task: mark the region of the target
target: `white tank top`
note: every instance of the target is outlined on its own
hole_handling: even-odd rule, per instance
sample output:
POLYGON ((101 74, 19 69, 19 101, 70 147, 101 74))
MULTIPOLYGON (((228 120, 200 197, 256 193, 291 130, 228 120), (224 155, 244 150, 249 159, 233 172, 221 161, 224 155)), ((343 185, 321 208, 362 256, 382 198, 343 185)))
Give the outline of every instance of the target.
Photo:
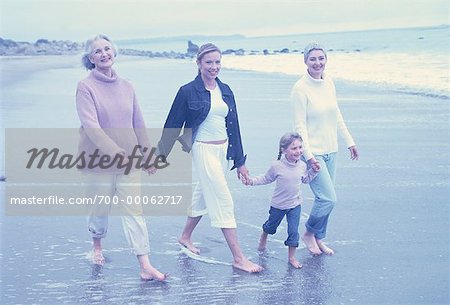
POLYGON ((225 119, 228 113, 228 106, 223 100, 221 91, 218 85, 216 83, 216 87, 212 90, 208 90, 211 96, 211 108, 206 118, 200 125, 197 132, 195 139, 197 141, 213 141, 226 140, 227 138, 225 119))

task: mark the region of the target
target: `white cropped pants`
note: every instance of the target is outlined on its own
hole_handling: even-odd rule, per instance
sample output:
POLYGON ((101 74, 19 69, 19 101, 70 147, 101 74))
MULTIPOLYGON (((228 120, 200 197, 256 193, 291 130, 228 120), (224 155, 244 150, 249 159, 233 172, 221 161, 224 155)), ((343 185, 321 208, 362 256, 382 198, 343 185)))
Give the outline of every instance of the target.
POLYGON ((192 205, 188 212, 188 216, 193 217, 201 216, 208 214, 211 221, 211 226, 221 228, 236 228, 236 223, 234 215, 234 207, 233 200, 226 181, 225 173, 227 166, 226 156, 228 143, 220 144, 211 144, 199 142, 194 142, 192 149, 192 160, 194 168, 198 176, 199 181, 194 190, 192 198, 192 205))
POLYGON ((122 226, 127 240, 133 254, 138 255, 149 254, 149 241, 147 228, 145 220, 143 216, 142 207, 138 205, 127 205, 127 196, 141 196, 141 172, 137 171, 127 175, 119 174, 83 174, 83 181, 85 188, 85 196, 88 198, 94 198, 97 194, 97 204, 88 207, 88 212, 87 225, 92 238, 102 238, 106 237, 108 226, 108 218, 112 208, 119 208, 122 222, 122 226), (111 204, 98 204, 100 196, 104 196, 104 203, 109 200, 111 204), (119 204, 112 204, 113 201, 119 204))

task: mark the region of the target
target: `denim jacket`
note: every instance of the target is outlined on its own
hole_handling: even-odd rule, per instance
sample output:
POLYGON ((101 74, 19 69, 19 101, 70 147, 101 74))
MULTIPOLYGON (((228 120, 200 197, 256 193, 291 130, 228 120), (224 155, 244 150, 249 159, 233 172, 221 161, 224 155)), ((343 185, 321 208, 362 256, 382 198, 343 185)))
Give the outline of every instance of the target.
MULTIPOLYGON (((175 98, 165 123, 161 139, 158 144, 159 153, 164 156, 168 156, 174 145, 176 140, 180 141, 183 150, 189 153, 195 139, 199 126, 205 119, 210 111, 211 103, 211 98, 210 93, 205 87, 200 75, 198 75, 194 80, 180 88, 175 98), (183 128, 183 135, 180 134, 183 128)), ((216 77, 216 81, 222 93, 222 97, 224 101, 228 106, 229 110, 225 119, 228 138, 227 159, 235 161, 232 169, 237 168, 245 164, 246 157, 243 153, 243 149, 234 95, 229 86, 223 83, 216 77)))

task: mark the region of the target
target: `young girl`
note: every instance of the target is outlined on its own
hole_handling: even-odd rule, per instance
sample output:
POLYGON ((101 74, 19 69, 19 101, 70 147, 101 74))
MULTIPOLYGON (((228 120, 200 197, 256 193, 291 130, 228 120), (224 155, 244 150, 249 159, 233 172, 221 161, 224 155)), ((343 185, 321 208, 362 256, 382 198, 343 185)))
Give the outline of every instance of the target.
POLYGON ((302 199, 300 191, 300 187, 301 183, 308 183, 314 179, 321 167, 314 166, 307 170, 307 165, 300 159, 302 155, 303 143, 301 136, 295 132, 288 132, 280 139, 278 160, 273 162, 265 175, 252 178, 245 184, 250 185, 262 185, 271 183, 276 181, 276 187, 272 196, 271 205, 269 212, 269 218, 263 225, 263 231, 261 235, 258 250, 263 251, 266 246, 268 234, 275 234, 276 230, 280 224, 285 215, 288 223, 288 237, 284 244, 288 247, 288 256, 289 262, 293 267, 298 268, 302 267, 301 263, 295 258, 295 251, 299 244, 299 234, 298 230, 301 211, 301 207, 302 199))

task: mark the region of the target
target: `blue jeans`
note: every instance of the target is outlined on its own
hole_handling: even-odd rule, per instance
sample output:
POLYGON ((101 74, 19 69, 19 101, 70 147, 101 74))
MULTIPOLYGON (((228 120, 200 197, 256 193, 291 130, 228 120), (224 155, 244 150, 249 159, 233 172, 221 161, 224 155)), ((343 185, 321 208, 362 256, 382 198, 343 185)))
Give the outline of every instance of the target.
POLYGON ((298 247, 299 243, 299 233, 298 229, 299 225, 301 210, 301 204, 293 208, 284 210, 282 210, 277 208, 271 207, 269 211, 269 219, 264 223, 262 227, 264 232, 271 235, 275 234, 277 229, 285 215, 287 220, 288 226, 288 237, 284 243, 287 246, 298 247))
POLYGON ((321 168, 318 174, 314 180, 310 182, 310 187, 315 196, 315 198, 310 215, 305 225, 308 232, 313 233, 317 239, 321 239, 325 238, 329 216, 337 200, 334 186, 335 182, 336 167, 335 165, 336 153, 329 153, 331 154, 315 155, 315 159, 319 162, 321 168))

